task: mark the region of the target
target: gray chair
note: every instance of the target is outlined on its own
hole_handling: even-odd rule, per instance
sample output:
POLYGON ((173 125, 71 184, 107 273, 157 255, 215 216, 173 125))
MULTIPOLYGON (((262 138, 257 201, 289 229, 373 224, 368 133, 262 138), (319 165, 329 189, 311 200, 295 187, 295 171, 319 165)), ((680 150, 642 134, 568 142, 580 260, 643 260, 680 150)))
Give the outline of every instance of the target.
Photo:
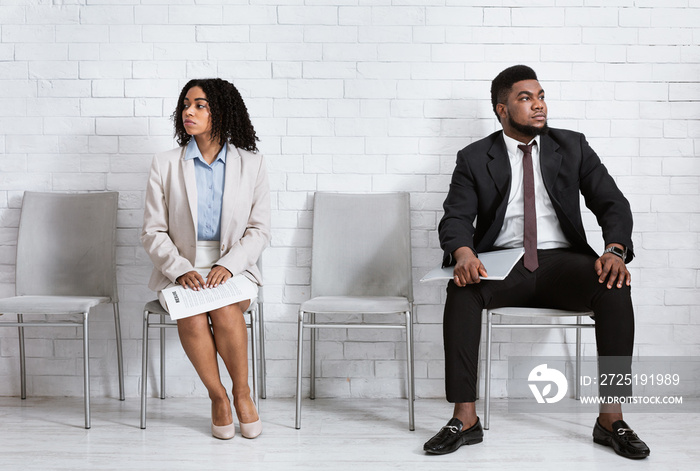
POLYGON ((124 400, 124 384, 121 335, 117 291, 115 249, 118 192, 68 194, 25 192, 21 211, 17 247, 16 274, 16 296, 0 300, 0 314, 17 314, 17 322, 0 322, 0 327, 17 327, 19 332, 19 344, 21 387, 21 398, 26 399, 26 378, 24 329, 31 327, 74 327, 82 324, 84 389, 85 428, 90 428, 90 388, 88 316, 91 308, 104 303, 112 304, 115 323, 120 400, 124 400), (75 315, 62 320, 48 320, 56 315, 75 315), (25 319, 24 315, 43 315, 35 320, 25 319))
POLYGON ((354 328, 405 329, 406 347, 406 373, 410 431, 414 430, 414 383, 412 317, 413 305, 409 193, 365 194, 348 194, 316 192, 314 200, 311 282, 311 299, 301 304, 298 316, 297 379, 296 388, 296 429, 301 428, 302 358, 304 329, 310 329, 310 398, 315 399, 315 359, 316 331, 321 328, 350 329, 354 328), (361 323, 316 322, 317 313, 331 320, 339 316, 346 319, 349 314, 365 314, 361 323), (399 323, 387 322, 386 315, 402 314, 404 319, 399 323))
POLYGON ((490 417, 490 401, 492 330, 496 328, 555 328, 564 329, 571 328, 576 329, 576 355, 575 374, 577 379, 575 383, 575 399, 580 399, 580 385, 578 379, 581 375, 581 328, 594 328, 595 324, 583 323, 583 318, 587 316, 593 317, 593 312, 578 312, 555 309, 539 308, 507 307, 486 309, 487 327, 485 390, 484 429, 489 429, 490 417), (553 324, 531 323, 493 323, 493 315, 512 317, 530 317, 535 318, 576 317, 576 323, 559 323, 553 324))
MULTIPOLYGON (((144 308, 143 319, 142 358, 141 397, 140 429, 146 429, 148 369, 148 351, 149 329, 154 328, 159 329, 160 352, 160 398, 165 400, 165 355, 166 341, 164 329, 177 327, 176 322, 171 321, 168 313, 162 307, 158 299, 147 303, 144 308), (150 316, 158 316, 157 321, 152 321, 150 316)), ((252 389, 253 399, 257 409, 258 405, 258 380, 259 376, 257 356, 257 345, 259 341, 258 335, 264 327, 258 324, 258 315, 261 305, 254 299, 246 313, 250 319, 245 324, 251 331, 252 389)))

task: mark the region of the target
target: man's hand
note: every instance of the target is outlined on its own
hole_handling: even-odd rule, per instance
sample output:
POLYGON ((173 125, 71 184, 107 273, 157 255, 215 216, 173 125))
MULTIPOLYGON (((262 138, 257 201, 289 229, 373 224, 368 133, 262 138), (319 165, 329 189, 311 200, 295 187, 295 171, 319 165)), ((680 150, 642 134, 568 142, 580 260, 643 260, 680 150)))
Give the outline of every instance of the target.
MULTIPOLYGON (((599 277, 599 283, 605 283, 607 280, 607 288, 611 289, 614 285, 620 289, 623 285, 630 286, 631 282, 631 276, 622 258, 612 253, 604 253, 601 257, 597 259, 594 266, 596 272, 599 277)), ((618 247, 624 251, 624 246, 619 244, 610 244, 618 247)))
POLYGON ((480 283, 480 276, 486 277, 488 276, 485 268, 483 264, 469 247, 460 247, 453 252, 453 256, 456 260, 456 264, 454 268, 454 282, 459 287, 465 287, 467 284, 480 283))

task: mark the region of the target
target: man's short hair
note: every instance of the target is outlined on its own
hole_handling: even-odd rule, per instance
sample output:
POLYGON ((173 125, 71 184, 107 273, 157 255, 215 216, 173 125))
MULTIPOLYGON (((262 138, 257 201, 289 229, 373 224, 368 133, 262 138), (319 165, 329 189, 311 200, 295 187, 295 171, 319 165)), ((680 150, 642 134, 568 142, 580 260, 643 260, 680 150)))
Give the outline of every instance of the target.
POLYGON ((524 80, 538 80, 535 71, 531 68, 525 65, 515 65, 504 70, 497 75, 493 80, 491 86, 491 99, 494 112, 499 120, 501 119, 496 110, 497 103, 505 103, 508 94, 511 90, 513 85, 517 82, 524 80))

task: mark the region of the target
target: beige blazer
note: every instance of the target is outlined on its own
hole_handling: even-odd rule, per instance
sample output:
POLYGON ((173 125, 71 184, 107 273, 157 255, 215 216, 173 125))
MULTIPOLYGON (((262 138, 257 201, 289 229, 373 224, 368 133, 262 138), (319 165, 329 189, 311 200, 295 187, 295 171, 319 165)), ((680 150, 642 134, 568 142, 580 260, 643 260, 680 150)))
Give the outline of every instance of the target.
MULTIPOLYGON (((193 160, 185 160, 185 147, 178 148, 158 154, 154 157, 147 186, 143 227, 140 239, 154 266, 148 287, 156 292, 163 289, 181 275, 194 269, 197 239, 197 190, 193 160)), ((261 285, 262 279, 256 263, 270 239, 270 197, 267 171, 263 156, 243 150, 227 144, 227 151, 221 223, 220 259, 215 263, 226 268, 234 275, 244 273, 261 285)))

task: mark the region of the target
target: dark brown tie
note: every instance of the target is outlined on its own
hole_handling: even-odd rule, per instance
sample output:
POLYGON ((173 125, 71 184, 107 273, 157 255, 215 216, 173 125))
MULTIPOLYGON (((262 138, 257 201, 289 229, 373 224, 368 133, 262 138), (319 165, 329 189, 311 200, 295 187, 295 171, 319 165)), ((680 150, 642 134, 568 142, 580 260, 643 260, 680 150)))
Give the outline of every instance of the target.
POLYGON ((524 257, 524 264, 525 268, 532 272, 538 268, 537 249, 537 226, 535 204, 534 181, 532 158, 532 145, 517 145, 523 152, 523 177, 524 199, 524 240, 523 240, 525 252, 524 257))

